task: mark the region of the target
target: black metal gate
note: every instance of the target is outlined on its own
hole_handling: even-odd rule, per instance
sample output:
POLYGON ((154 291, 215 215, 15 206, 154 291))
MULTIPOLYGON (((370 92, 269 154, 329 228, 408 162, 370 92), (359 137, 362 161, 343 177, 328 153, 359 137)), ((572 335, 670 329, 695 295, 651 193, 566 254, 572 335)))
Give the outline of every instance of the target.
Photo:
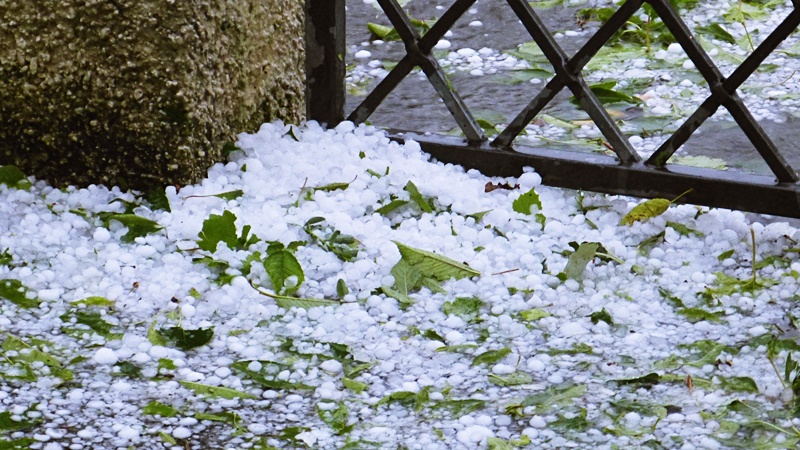
MULTIPOLYGON (((729 76, 725 77, 698 43, 669 0, 629 0, 624 2, 607 22, 571 57, 564 53, 527 0, 506 0, 553 67, 555 75, 495 139, 489 141, 468 108, 450 85, 432 52, 435 45, 476 0, 456 0, 424 35, 420 36, 396 0, 377 0, 405 45, 406 55, 346 119, 358 123, 364 122, 396 86, 417 66, 421 69, 445 104, 466 138, 418 133, 413 130, 391 131, 391 137, 399 141, 414 139, 428 153, 440 161, 458 164, 494 176, 519 176, 524 166, 532 166, 542 177, 543 183, 552 186, 650 198, 658 197, 673 198, 690 189, 691 193, 682 199, 689 203, 800 218, 800 178, 748 110, 736 91, 758 68, 762 63, 800 24, 800 0, 792 0, 793 10, 729 76), (700 107, 645 161, 640 157, 582 77, 581 70, 645 2, 656 12, 707 82, 710 93, 700 107), (675 152, 721 106, 726 108, 769 167, 774 177, 667 164, 675 152), (615 155, 588 154, 516 145, 513 141, 544 107, 565 87, 571 92, 602 133, 615 155)), ((307 0, 307 94, 308 118, 333 126, 345 118, 345 0, 307 0)))

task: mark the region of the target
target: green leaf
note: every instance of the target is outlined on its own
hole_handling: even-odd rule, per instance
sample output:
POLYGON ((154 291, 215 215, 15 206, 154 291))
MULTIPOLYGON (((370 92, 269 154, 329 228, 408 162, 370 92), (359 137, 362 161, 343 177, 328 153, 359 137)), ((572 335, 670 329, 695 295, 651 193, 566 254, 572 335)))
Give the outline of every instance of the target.
POLYGON ((204 328, 200 328, 192 330, 187 330, 177 326, 162 329, 157 331, 168 343, 184 351, 203 346, 209 343, 212 339, 214 335, 214 327, 204 328))
MULTIPOLYGON (((641 99, 634 97, 623 92, 612 89, 616 84, 616 82, 605 82, 603 83, 594 84, 589 86, 592 91, 600 102, 602 104, 627 103, 636 105, 644 103, 641 99)), ((574 105, 579 103, 576 97, 572 96, 570 100, 574 105)))
POLYGON ((217 197, 228 201, 236 199, 240 197, 244 194, 243 190, 232 190, 234 191, 229 191, 212 195, 215 197, 217 197))
POLYGON ((104 320, 104 315, 96 311, 89 311, 82 309, 72 310, 58 317, 67 325, 71 324, 71 319, 74 318, 76 323, 88 326, 93 331, 99 335, 108 338, 116 337, 111 331, 114 325, 104 320))
POLYGON ((279 294, 288 294, 296 291, 304 281, 305 277, 302 268, 296 258, 290 251, 283 249, 269 254, 263 261, 263 265, 272 283, 274 291, 279 294), (285 284, 288 277, 296 277, 297 281, 293 286, 286 286, 285 284))
POLYGON ((168 341, 156 328, 156 323, 157 322, 153 321, 148 329, 147 336, 148 341, 153 345, 160 346, 164 347, 168 345, 168 341))
POLYGON ((712 23, 712 24, 701 26, 695 28, 695 32, 706 35, 712 38, 716 39, 732 44, 736 44, 736 39, 728 32, 717 23, 712 23))
POLYGON ((653 372, 643 376, 631 378, 618 379, 612 380, 620 385, 643 385, 649 387, 660 383, 662 377, 657 373, 653 372))
POLYGON ((407 294, 387 286, 383 286, 379 289, 386 295, 397 300, 402 307, 407 307, 414 304, 414 300, 407 295, 407 294))
POLYGON ((544 352, 551 356, 562 355, 593 354, 593 348, 588 344, 582 342, 574 345, 569 349, 550 349, 544 352))
POLYGON ((661 244, 665 241, 665 232, 663 231, 655 235, 645 239, 638 244, 637 247, 638 253, 643 256, 648 256, 651 250, 661 244))
POLYGON ((341 435, 349 432, 353 429, 354 425, 348 425, 347 423, 349 419, 349 408, 342 402, 338 402, 335 409, 322 408, 320 403, 316 404, 316 409, 319 416, 322 421, 332 428, 337 435, 341 435))
POLYGON ((421 333, 421 335, 425 338, 431 340, 435 340, 444 343, 446 343, 446 339, 434 330, 432 329, 428 329, 421 333))
POLYGON ((516 386, 520 385, 529 384, 533 382, 532 376, 524 372, 516 372, 506 375, 499 375, 492 373, 488 374, 489 381, 494 384, 505 387, 510 386, 516 386))
POLYGON ((163 417, 175 417, 179 415, 179 411, 172 407, 168 405, 161 403, 157 401, 151 401, 142 409, 142 413, 146 415, 157 415, 163 417))
POLYGON ((409 203, 408 201, 399 199, 395 199, 375 210, 378 213, 385 216, 399 208, 409 203))
MULTIPOLYGON (((41 419, 14 420, 10 411, 0 412, 0 431, 6 432, 11 431, 18 431, 27 430, 36 426, 41 422, 41 419)), ((0 447, 1 449, 6 447, 0 447)))
POLYGON ((301 298, 278 296, 274 296, 275 301, 278 306, 285 309, 297 308, 308 309, 316 307, 336 306, 341 304, 336 301, 323 299, 301 298))
POLYGON ((342 298, 349 294, 350 291, 344 279, 339 278, 337 282, 336 288, 337 296, 338 298, 342 298))
POLYGON ((38 442, 35 439, 26 437, 15 439, 10 441, 0 438, 0 448, 7 450, 29 450, 33 444, 38 442))
POLYGON ((406 259, 401 258, 398 262, 391 270, 391 274, 395 280, 392 289, 404 295, 406 295, 420 288, 423 275, 417 268, 408 263, 406 259))
POLYGON ((688 227, 682 224, 670 221, 666 221, 666 226, 672 228, 682 236, 688 236, 692 235, 698 237, 703 237, 704 234, 694 229, 688 227))
POLYGON ((469 317, 477 315, 484 304, 482 300, 476 297, 458 297, 452 302, 446 302, 442 307, 443 312, 448 315, 456 315, 469 317))
POLYGON ((519 318, 525 321, 532 322, 552 315, 550 313, 539 308, 532 308, 534 309, 525 310, 518 312, 519 318))
POLYGON ((214 386, 188 381, 178 381, 182 386, 197 393, 197 394, 209 397, 229 399, 235 399, 239 398, 244 399, 257 399, 258 396, 244 392, 238 391, 230 388, 219 386, 214 386))
POLYGON ((223 242, 231 249, 235 249, 237 245, 237 239, 235 222, 236 217, 232 212, 225 210, 222 215, 211 214, 208 219, 204 220, 202 230, 199 234, 200 239, 197 245, 202 249, 214 253, 219 242, 223 242))
POLYGON ((142 374, 142 368, 128 361, 121 361, 113 365, 119 368, 119 375, 125 376, 134 379, 141 378, 142 374))
POLYGON ((735 252, 734 248, 729 250, 724 252, 717 256, 717 258, 719 261, 723 261, 726 259, 732 257, 735 252))
POLYGON ((150 204, 150 208, 155 211, 158 210, 162 210, 167 212, 171 212, 171 209, 169 201, 166 195, 166 191, 163 187, 159 187, 151 190, 147 192, 144 196, 145 200, 150 204))
MULTIPOLYGON (((524 447, 528 446, 531 442, 530 438, 526 435, 523 434, 519 439, 509 440, 504 440, 499 438, 493 437, 488 438, 487 442, 488 450, 515 450, 524 447)), ((564 0, 558 0, 560 4, 564 0)))
POLYGON ((360 394, 364 391, 370 387, 365 383, 361 382, 345 377, 341 379, 343 383, 346 388, 356 393, 356 394, 360 394))
POLYGON ((574 432, 582 432, 588 429, 591 425, 587 420, 587 411, 585 408, 581 408, 579 414, 574 417, 570 418, 563 417, 563 416, 556 420, 548 423, 548 429, 553 429, 574 432))
POLYGON ((724 311, 714 312, 707 311, 701 308, 691 307, 693 308, 686 307, 677 309, 675 313, 685 316, 690 323, 696 323, 703 320, 718 323, 722 321, 720 316, 724 315, 724 311))
POLYGON ((537 414, 550 410, 551 408, 566 407, 572 404, 575 399, 584 395, 587 389, 586 385, 579 385, 568 383, 548 387, 542 392, 528 396, 523 400, 516 404, 513 403, 506 406, 506 411, 512 411, 519 407, 534 407, 537 414))
POLYGON ((490 350, 482 353, 476 356, 472 361, 471 366, 474 366, 484 364, 493 364, 501 360, 511 353, 511 348, 506 347, 496 350, 490 350))
POLYGON ((235 412, 229 411, 222 411, 214 414, 198 412, 194 413, 194 418, 199 420, 203 420, 227 423, 228 424, 240 430, 242 420, 241 416, 235 412))
POLYGON ((583 279, 583 275, 588 262, 594 259, 601 244, 594 242, 585 242, 580 244, 578 248, 570 256, 563 272, 567 278, 579 281, 583 279))
POLYGON ((386 41, 391 41, 400 40, 400 36, 394 28, 381 25, 374 23, 368 22, 367 27, 371 35, 376 37, 381 40, 386 41))
POLYGON ((170 435, 164 432, 159 430, 158 433, 159 437, 165 442, 169 444, 174 446, 177 445, 177 440, 170 435))
POLYGON ((732 391, 737 391, 757 394, 759 391, 756 383, 751 377, 726 377, 718 376, 723 388, 732 391))
POLYGON ((107 226, 110 221, 118 221, 129 230, 121 238, 121 242, 130 243, 134 242, 136 237, 142 237, 148 234, 154 233, 164 228, 156 222, 134 214, 101 213, 99 216, 107 226))
POLYGON ((475 276, 480 276, 480 272, 476 271, 468 266, 443 256, 428 251, 410 247, 396 241, 392 241, 397 245, 403 259, 416 269, 425 277, 433 278, 438 281, 443 281, 455 278, 458 279, 475 276))
POLYGON ((432 213, 433 209, 429 201, 422 196, 413 182, 409 181, 403 189, 408 192, 412 201, 424 212, 428 213, 432 213))
POLYGON ((374 405, 376 408, 381 405, 385 404, 398 403, 404 406, 410 406, 414 401, 416 396, 416 392, 406 391, 397 391, 383 397, 377 402, 374 405))
POLYGON ((19 280, 13 279, 0 280, 0 297, 10 301, 19 307, 29 309, 38 307, 41 301, 34 297, 29 299, 28 294, 29 290, 19 280))
POLYGON ((669 162, 673 164, 718 170, 727 170, 727 164, 725 160, 700 155, 698 156, 687 155, 678 157, 671 158, 669 162))
POLYGON ((594 312, 588 316, 593 324, 597 324, 598 322, 602 321, 608 324, 609 326, 613 326, 614 324, 613 318, 611 316, 605 308, 600 311, 594 312))
POLYGON ((453 418, 458 418, 466 415, 486 407, 486 401, 478 399, 448 399, 435 402, 431 405, 431 409, 443 409, 449 412, 453 418))
POLYGON ((691 192, 691 188, 672 200, 668 200, 663 198, 659 198, 648 200, 632 208, 630 212, 624 216, 619 225, 631 225, 636 222, 656 217, 666 212, 670 205, 690 192, 691 192))
POLYGON ((23 172, 15 166, 11 165, 0 166, 0 184, 4 184, 10 188, 26 189, 30 187, 31 183, 27 179, 23 172))
POLYGON ((97 296, 92 296, 83 299, 72 302, 72 305, 98 306, 101 307, 113 307, 115 303, 113 300, 106 299, 105 297, 97 296))
POLYGON ((484 210, 486 211, 482 211, 471 214, 468 214, 466 217, 474 219, 476 223, 481 221, 485 215, 491 212, 493 210, 484 210))
POLYGON ((538 211, 542 211, 542 204, 538 195, 533 188, 531 190, 523 194, 515 200, 512 205, 513 210, 519 213, 527 215, 532 215, 531 207, 536 206, 538 211))
POLYGON ((342 190, 347 189, 352 182, 335 182, 324 185, 314 187, 310 188, 314 191, 333 192, 331 191, 342 190))
POLYGON ((279 380, 277 376, 279 372, 291 367, 284 364, 277 363, 270 361, 258 361, 260 366, 259 370, 251 370, 251 360, 243 360, 235 362, 231 365, 231 369, 242 374, 246 377, 251 379, 266 389, 281 390, 313 390, 314 387, 291 381, 279 380))

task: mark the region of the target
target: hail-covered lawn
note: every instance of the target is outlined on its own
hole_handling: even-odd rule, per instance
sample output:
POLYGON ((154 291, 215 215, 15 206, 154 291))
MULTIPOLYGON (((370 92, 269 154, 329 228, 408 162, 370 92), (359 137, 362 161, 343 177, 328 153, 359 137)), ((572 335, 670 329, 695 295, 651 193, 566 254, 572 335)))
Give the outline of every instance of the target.
POLYGON ((546 188, 532 169, 517 179, 492 178, 429 160, 416 143, 393 144, 379 131, 346 123, 328 132, 313 124, 299 128, 275 123, 228 146, 230 162, 212 167, 202 183, 144 195, 100 187, 55 189, 42 182, 30 182, 9 166, 0 171, 0 449, 193 448, 197 449, 346 448, 350 449, 679 448, 794 448, 800 440, 797 322, 798 294, 797 230, 785 223, 748 223, 743 213, 546 188))

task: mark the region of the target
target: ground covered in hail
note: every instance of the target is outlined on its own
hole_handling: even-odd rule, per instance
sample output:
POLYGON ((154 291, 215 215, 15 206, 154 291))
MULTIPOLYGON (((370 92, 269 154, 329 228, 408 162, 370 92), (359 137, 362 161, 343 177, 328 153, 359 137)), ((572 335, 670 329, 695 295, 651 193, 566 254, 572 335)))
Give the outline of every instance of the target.
POLYGON ((346 123, 327 131, 313 123, 299 127, 274 123, 228 147, 230 162, 212 167, 202 183, 144 195, 101 187, 59 190, 25 178, 11 167, 0 168, 0 407, 0 448, 22 449, 200 448, 204 449, 339 448, 357 449, 674 448, 794 448, 800 440, 797 322, 800 234, 787 223, 748 223, 743 213, 546 188, 532 168, 517 179, 492 178, 429 160, 416 143, 396 144, 379 131, 346 123))

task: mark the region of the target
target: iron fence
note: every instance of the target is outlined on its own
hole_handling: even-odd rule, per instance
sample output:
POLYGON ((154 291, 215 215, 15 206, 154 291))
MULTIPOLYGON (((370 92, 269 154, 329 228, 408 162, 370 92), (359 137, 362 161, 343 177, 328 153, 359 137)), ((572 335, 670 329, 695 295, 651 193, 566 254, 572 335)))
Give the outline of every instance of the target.
POLYGON ((566 188, 650 198, 673 198, 691 189, 682 202, 800 218, 800 178, 746 107, 736 91, 800 24, 800 0, 792 0, 793 10, 729 76, 725 77, 700 45, 669 0, 626 0, 572 57, 565 53, 527 0, 505 0, 553 67, 555 75, 493 141, 488 140, 478 123, 457 92, 451 86, 433 54, 434 46, 476 0, 456 0, 424 35, 420 35, 396 0, 376 0, 404 43, 406 54, 353 111, 345 117, 345 0, 307 0, 307 114, 309 118, 332 126, 345 119, 358 123, 365 122, 392 90, 417 67, 421 69, 448 109, 465 137, 458 137, 416 132, 412 130, 392 130, 389 135, 397 141, 412 139, 420 143, 422 149, 440 161, 476 169, 490 176, 519 176, 526 165, 535 168, 546 185, 566 188), (646 160, 637 153, 582 76, 583 68, 644 4, 649 4, 675 38, 708 85, 709 95, 679 128, 646 160), (674 154, 720 106, 727 110, 769 167, 773 176, 766 176, 668 164, 674 154), (568 88, 602 133, 614 155, 588 154, 515 144, 515 139, 534 118, 564 89, 568 88))

